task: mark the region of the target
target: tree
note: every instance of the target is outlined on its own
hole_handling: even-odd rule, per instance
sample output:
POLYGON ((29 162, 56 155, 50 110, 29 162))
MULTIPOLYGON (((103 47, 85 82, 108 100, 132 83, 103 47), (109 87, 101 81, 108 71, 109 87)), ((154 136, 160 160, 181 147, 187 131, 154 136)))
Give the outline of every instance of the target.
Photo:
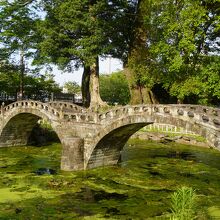
POLYGON ((25 85, 24 90, 25 98, 33 99, 36 100, 40 100, 44 101, 50 98, 52 92, 53 93, 60 93, 61 91, 61 90, 58 84, 55 82, 53 74, 45 73, 41 75, 31 76, 27 76, 25 79, 25 85))
POLYGON ((122 71, 119 72, 117 72, 110 74, 112 75, 100 75, 100 92, 102 99, 111 105, 119 104, 120 105, 127 105, 130 99, 130 94, 127 80, 122 71))
MULTIPOLYGON (((205 97, 204 90, 198 80, 203 80, 199 74, 206 69, 205 66, 215 65, 212 57, 219 54, 220 45, 219 38, 219 9, 220 4, 218 0, 211 1, 187 0, 182 1, 160 0, 156 1, 140 0, 136 1, 136 9, 134 13, 135 18, 132 24, 134 32, 130 36, 130 45, 125 70, 129 82, 131 93, 131 104, 147 102, 153 103, 157 102, 151 90, 157 84, 161 84, 172 96, 176 96, 181 103, 189 96, 194 95, 198 98, 205 97), (195 85, 197 82, 197 89, 190 89, 189 85, 195 85)), ((216 66, 211 69, 217 71, 216 66)))
MULTIPOLYGON (((154 62, 152 65, 152 74, 163 83, 163 85, 171 95, 175 96, 182 102, 189 98, 195 97, 194 103, 195 102, 207 104, 211 94, 208 91, 208 86, 207 82, 217 77, 218 69, 216 65, 218 58, 217 54, 219 54, 219 22, 219 12, 220 1, 194 1, 190 0, 178 1, 165 1, 161 0, 156 2, 152 6, 152 13, 150 21, 152 25, 151 32, 149 32, 148 37, 150 46, 149 50, 150 56, 154 62), (207 69, 211 69, 213 70, 208 73, 207 69), (160 37, 155 37, 157 35, 160 37)), ((213 92, 212 96, 216 96, 213 92)))
POLYGON ((133 31, 130 33, 130 37, 128 54, 127 59, 124 64, 125 68, 125 73, 128 79, 131 96, 131 104, 150 103, 158 103, 154 95, 151 90, 151 89, 156 82, 154 77, 152 77, 150 68, 149 63, 151 59, 149 55, 148 34, 150 27, 145 20, 146 16, 148 16, 151 12, 151 6, 152 2, 149 0, 140 0, 134 1, 133 10, 133 14, 130 15, 133 16, 133 22, 131 23, 133 31))
POLYGON ((199 104, 208 105, 218 105, 219 107, 220 101, 220 64, 219 66, 220 61, 220 57, 218 56, 212 56, 210 57, 206 57, 206 63, 205 60, 203 64, 199 69, 199 74, 193 74, 183 81, 181 82, 175 82, 173 83, 171 88, 170 89, 170 93, 176 96, 181 100, 182 100, 187 103, 199 104))
POLYGON ((17 92, 19 91, 19 75, 18 68, 15 66, 7 62, 2 62, 4 61, 0 62, 0 92, 2 93, 6 93, 9 95, 17 96, 17 92))
POLYGON ((26 65, 26 61, 33 56, 35 51, 33 49, 35 48, 37 40, 36 29, 36 16, 31 8, 30 1, 14 0, 15 1, 3 0, 0 4, 0 21, 1 19, 0 28, 0 45, 1 43, 0 51, 1 57, 0 55, 0 60, 9 62, 17 68, 17 73, 19 70, 19 85, 20 83, 19 93, 21 99, 23 98, 24 86, 24 76, 28 69, 26 65), (19 58, 18 62, 15 61, 18 56, 19 58))
MULTIPOLYGON (((117 23, 117 19, 125 16, 124 9, 127 3, 125 0, 117 1, 75 0, 67 0, 63 1, 55 0, 48 1, 44 0, 44 7, 47 14, 41 26, 41 32, 44 37, 39 49, 40 53, 43 58, 47 57, 47 62, 58 64, 61 69, 70 71, 74 68, 77 68, 82 65, 84 69, 82 80, 82 89, 83 101, 85 106, 96 107, 103 104, 99 92, 99 57, 111 54, 114 56, 118 56, 125 51, 119 52, 116 48, 121 43, 121 48, 126 46, 126 41, 123 41, 116 29, 118 30, 117 23)), ((120 21, 120 27, 123 25, 120 21)))
MULTIPOLYGON (((32 99, 37 100, 43 100, 44 102, 44 99, 50 97, 51 92, 60 92, 61 90, 58 85, 54 80, 53 75, 46 73, 42 74, 44 75, 27 75, 24 79, 24 88, 23 92, 24 98, 32 99)), ((19 74, 20 74, 14 66, 6 63, 0 65, 0 93, 4 93, 10 96, 14 96, 16 98, 18 92, 20 88, 19 87, 19 74)))

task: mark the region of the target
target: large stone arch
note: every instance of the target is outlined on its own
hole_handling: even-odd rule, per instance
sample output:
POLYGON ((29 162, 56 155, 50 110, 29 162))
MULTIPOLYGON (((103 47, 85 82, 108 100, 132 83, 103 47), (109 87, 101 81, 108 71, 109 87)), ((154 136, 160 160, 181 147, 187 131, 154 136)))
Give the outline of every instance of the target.
POLYGON ((192 120, 184 120, 183 118, 176 116, 170 115, 150 114, 146 113, 142 115, 135 115, 125 116, 113 121, 103 128, 92 137, 93 143, 87 153, 87 158, 85 158, 85 168, 92 168, 100 166, 117 164, 117 163, 120 158, 120 152, 129 138, 137 131, 143 127, 149 124, 156 123, 168 124, 173 125, 180 127, 186 128, 191 131, 206 138, 210 145, 214 145, 213 140, 216 140, 216 136, 215 131, 206 127, 199 123, 192 120))
POLYGON ((183 127, 205 137, 210 145, 214 146, 220 149, 220 109, 203 106, 183 105, 143 105, 118 107, 104 112, 95 112, 80 108, 72 104, 64 103, 46 103, 30 100, 26 100, 13 103, 7 106, 1 106, 0 111, 0 146, 19 145, 25 145, 28 136, 33 126, 39 118, 43 118, 49 120, 54 130, 60 139, 62 147, 61 170, 80 170, 97 166, 117 163, 121 150, 128 139, 131 135, 145 125, 153 123, 171 124, 179 127, 183 127))
POLYGON ((137 131, 143 127, 149 124, 153 123, 151 116, 147 115, 130 115, 113 121, 103 128, 100 129, 92 138, 92 145, 90 141, 90 146, 87 147, 87 158, 85 158, 85 168, 91 168, 100 166, 116 164, 118 161, 120 156, 120 152, 125 144, 131 136, 137 131))

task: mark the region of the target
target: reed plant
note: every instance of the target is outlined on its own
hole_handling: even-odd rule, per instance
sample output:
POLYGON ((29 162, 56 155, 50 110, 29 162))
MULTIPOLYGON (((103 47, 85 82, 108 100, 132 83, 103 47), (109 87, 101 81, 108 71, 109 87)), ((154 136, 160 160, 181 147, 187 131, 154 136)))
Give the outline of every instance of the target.
POLYGON ((196 195, 195 190, 189 187, 182 187, 172 194, 171 199, 171 204, 172 218, 171 216, 170 220, 192 220, 196 218, 196 212, 195 214, 196 204, 196 195))

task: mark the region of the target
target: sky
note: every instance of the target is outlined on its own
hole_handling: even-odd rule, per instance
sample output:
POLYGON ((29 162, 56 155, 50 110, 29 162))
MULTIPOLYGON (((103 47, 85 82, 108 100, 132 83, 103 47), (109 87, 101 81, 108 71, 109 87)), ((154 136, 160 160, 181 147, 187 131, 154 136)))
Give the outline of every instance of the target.
MULTIPOLYGON (((73 81, 74 81, 81 85, 81 81, 83 70, 82 68, 77 71, 75 71, 72 73, 63 73, 55 68, 54 68, 52 72, 55 76, 54 78, 57 83, 61 86, 62 86, 66 83, 64 82, 73 81)), ((122 70, 123 69, 122 64, 119 59, 107 58, 104 60, 103 60, 100 59, 99 65, 100 64, 99 70, 100 68, 100 74, 110 74, 118 70, 122 70)))

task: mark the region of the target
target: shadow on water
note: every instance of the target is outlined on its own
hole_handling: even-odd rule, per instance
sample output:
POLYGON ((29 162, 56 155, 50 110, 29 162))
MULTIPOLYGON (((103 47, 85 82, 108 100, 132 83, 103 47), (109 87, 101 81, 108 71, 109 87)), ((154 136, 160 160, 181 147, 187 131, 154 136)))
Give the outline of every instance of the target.
POLYGON ((185 151, 181 149, 177 150, 173 150, 168 148, 158 148, 154 149, 152 146, 152 149, 148 148, 149 149, 137 148, 131 148, 127 146, 121 153, 120 163, 121 162, 125 162, 125 161, 137 158, 160 158, 173 158, 187 160, 193 160, 198 161, 197 155, 193 152, 191 152, 188 150, 185 151))
POLYGON ((91 188, 87 187, 83 188, 81 188, 81 191, 76 193, 76 197, 77 199, 81 199, 87 202, 98 202, 102 200, 116 200, 121 201, 125 200, 128 196, 124 194, 120 194, 115 192, 111 193, 109 193, 103 190, 95 190, 91 188))
POLYGON ((100 213, 102 212, 105 217, 117 215, 126 215, 122 213, 121 213, 120 209, 117 208, 117 204, 119 202, 124 202, 128 197, 128 195, 114 192, 110 193, 103 190, 96 190, 89 187, 82 187, 80 191, 75 193, 68 193, 62 196, 62 200, 65 201, 74 201, 72 204, 72 208, 76 214, 77 213, 80 216, 91 216, 97 214, 97 206, 93 209, 91 208, 95 206, 95 204, 99 204, 100 213), (116 205, 111 206, 113 205, 111 204, 116 204, 116 205))
POLYGON ((131 142, 132 144, 125 146, 125 147, 121 154, 120 162, 122 162, 122 167, 124 162, 138 158, 141 159, 146 158, 150 158, 154 159, 159 158, 178 159, 188 161, 194 161, 196 162, 205 164, 214 168, 220 169, 219 156, 219 151, 212 149, 194 146, 177 144, 173 143, 169 145, 165 144, 157 143, 153 142, 148 144, 153 146, 145 148, 144 145, 144 141, 140 140, 136 140, 131 142))
POLYGON ((40 168, 35 171, 33 172, 37 175, 45 175, 43 174, 52 175, 57 174, 56 170, 48 168, 40 168))
POLYGON ((178 151, 173 151, 169 153, 168 151, 167 155, 164 156, 167 158, 174 158, 179 159, 188 160, 192 161, 190 160, 198 161, 197 156, 190 152, 186 152, 182 151, 184 152, 178 151))

